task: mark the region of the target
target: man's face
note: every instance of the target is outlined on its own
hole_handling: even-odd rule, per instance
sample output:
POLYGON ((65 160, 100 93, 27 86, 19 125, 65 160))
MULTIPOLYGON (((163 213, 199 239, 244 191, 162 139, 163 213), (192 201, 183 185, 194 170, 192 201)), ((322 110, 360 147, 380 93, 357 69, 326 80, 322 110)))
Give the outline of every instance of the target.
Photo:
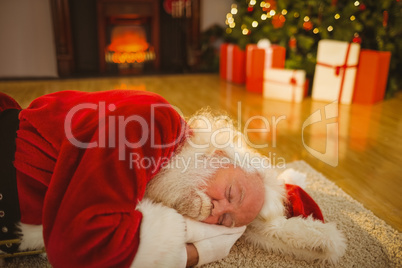
POLYGON ((264 203, 265 191, 262 179, 256 174, 247 174, 240 168, 229 165, 225 168, 219 169, 215 175, 208 182, 205 193, 211 198, 212 204, 211 214, 202 222, 222 225, 229 227, 246 225, 250 223, 256 218, 264 203))

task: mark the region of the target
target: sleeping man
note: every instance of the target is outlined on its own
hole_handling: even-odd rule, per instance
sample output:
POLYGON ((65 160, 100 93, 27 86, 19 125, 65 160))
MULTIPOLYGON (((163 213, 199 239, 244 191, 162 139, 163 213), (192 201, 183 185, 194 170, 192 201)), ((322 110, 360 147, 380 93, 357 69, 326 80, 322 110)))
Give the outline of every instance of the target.
POLYGON ((0 245, 0 250, 11 253, 45 247, 49 263, 54 267, 181 267, 205 264, 224 258, 238 238, 244 234, 247 240, 268 250, 287 253, 302 259, 336 262, 345 252, 345 240, 334 224, 325 223, 318 205, 300 187, 283 183, 272 168, 267 168, 267 159, 245 146, 242 134, 235 130, 229 119, 223 116, 215 116, 203 111, 185 121, 161 96, 148 92, 115 90, 93 93, 66 91, 45 95, 33 101, 27 109, 21 110, 17 103, 9 97, 0 94, 1 156, 2 167, 5 171, 0 180, 0 241, 18 238, 21 243, 0 245))

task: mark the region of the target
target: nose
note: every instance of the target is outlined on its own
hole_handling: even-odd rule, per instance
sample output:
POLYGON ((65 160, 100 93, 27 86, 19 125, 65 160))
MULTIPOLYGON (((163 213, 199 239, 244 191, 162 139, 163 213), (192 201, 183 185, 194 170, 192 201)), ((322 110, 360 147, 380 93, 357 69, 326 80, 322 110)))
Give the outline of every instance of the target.
POLYGON ((226 213, 230 212, 231 206, 230 208, 230 203, 225 199, 221 199, 223 200, 214 200, 212 201, 213 207, 212 212, 212 216, 218 216, 218 217, 226 213))

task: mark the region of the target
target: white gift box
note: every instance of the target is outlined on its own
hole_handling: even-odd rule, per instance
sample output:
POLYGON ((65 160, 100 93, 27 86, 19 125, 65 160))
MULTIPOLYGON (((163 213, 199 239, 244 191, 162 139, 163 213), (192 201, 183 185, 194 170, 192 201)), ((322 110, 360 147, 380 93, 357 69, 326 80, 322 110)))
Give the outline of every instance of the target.
POLYGON ((312 99, 316 100, 333 102, 337 100, 345 104, 350 104, 352 101, 355 80, 359 58, 360 48, 360 44, 333 40, 327 40, 326 39, 318 41, 317 62, 314 77, 312 95, 312 99))
POLYGON ((272 68, 264 71, 264 72, 263 98, 275 99, 298 103, 302 101, 304 97, 304 93, 306 72, 303 70, 298 70, 280 69, 272 68))

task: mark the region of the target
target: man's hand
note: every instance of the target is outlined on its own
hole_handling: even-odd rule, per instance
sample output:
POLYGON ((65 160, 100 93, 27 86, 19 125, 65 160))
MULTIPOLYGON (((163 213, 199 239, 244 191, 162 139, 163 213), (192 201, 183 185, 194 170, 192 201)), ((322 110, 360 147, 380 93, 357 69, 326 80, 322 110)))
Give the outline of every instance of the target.
POLYGON ((230 228, 228 227, 209 224, 193 220, 185 217, 186 225, 186 241, 187 245, 186 247, 188 259, 187 266, 191 266, 191 264, 200 265, 208 263, 222 259, 228 255, 231 248, 240 236, 242 235, 247 226, 230 228), (193 261, 197 261, 194 264, 193 261))
POLYGON ((186 245, 187 257, 187 262, 186 267, 191 267, 197 265, 197 264, 199 260, 198 252, 195 246, 191 243, 187 243, 186 245))

